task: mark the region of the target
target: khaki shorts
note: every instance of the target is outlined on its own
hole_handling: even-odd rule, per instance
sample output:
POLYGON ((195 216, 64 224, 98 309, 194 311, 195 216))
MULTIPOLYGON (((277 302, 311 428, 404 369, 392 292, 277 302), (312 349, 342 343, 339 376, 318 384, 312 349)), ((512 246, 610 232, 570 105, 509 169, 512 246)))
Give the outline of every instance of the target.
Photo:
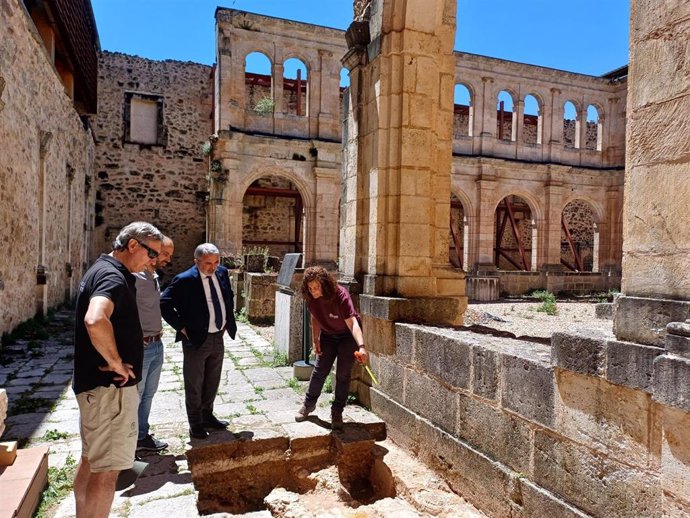
POLYGON ((119 388, 112 385, 108 387, 99 387, 76 395, 80 413, 80 431, 82 442, 82 456, 87 458, 92 472, 118 471, 132 468, 134 460, 138 433, 138 410, 139 398, 137 386, 119 388))

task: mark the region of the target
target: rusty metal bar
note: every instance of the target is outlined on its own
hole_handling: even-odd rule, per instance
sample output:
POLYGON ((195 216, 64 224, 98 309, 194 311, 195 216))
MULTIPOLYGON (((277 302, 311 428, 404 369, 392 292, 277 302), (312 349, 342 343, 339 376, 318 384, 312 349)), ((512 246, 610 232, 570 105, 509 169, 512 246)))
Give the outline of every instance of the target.
POLYGON ((566 221, 562 215, 561 220, 562 228, 565 234, 576 263, 577 271, 584 271, 582 260, 576 248, 574 243, 566 221))
POLYGON ((504 200, 508 213, 513 233, 520 252, 520 255, 524 266, 524 270, 527 271, 529 270, 526 257, 518 227, 517 226, 508 197, 507 196, 504 200))
POLYGON ((505 226, 508 218, 507 212, 505 210, 498 207, 496 211, 503 210, 503 219, 500 226, 497 226, 496 240, 495 255, 495 264, 498 269, 499 266, 499 257, 500 253, 503 234, 505 230, 505 226))
POLYGON ((288 197, 301 198, 299 191, 288 189, 275 188, 265 187, 250 187, 246 190, 245 195, 262 196, 284 197, 288 197))
POLYGON ((573 265, 561 258, 560 260, 561 264, 562 264, 572 271, 577 272, 577 269, 575 265, 573 265))
POLYGON ((455 247, 456 254, 460 267, 463 268, 462 248, 459 241, 459 238, 456 231, 453 220, 452 216, 451 214, 450 221, 450 229, 453 240, 455 247))
POLYGON ((513 259, 509 256, 505 250, 501 249, 499 252, 501 256, 502 256, 509 262, 518 270, 522 269, 521 268, 519 264, 513 259))

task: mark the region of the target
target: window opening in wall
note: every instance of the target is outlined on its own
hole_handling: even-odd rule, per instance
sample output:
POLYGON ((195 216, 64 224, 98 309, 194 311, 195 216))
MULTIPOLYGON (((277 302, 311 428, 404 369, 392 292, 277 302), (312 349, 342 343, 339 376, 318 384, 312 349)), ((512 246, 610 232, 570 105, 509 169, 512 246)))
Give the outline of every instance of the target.
POLYGON ((124 121, 125 133, 124 138, 125 142, 148 145, 165 145, 166 138, 163 117, 164 98, 160 95, 125 92, 125 100, 124 121))
POLYGON ((533 94, 527 94, 524 99, 523 130, 523 142, 526 144, 542 144, 542 119, 539 101, 537 99, 533 94))
POLYGON ((499 202, 495 212, 494 227, 495 231, 494 252, 494 259, 496 267, 503 270, 530 271, 533 237, 533 221, 530 207, 524 199, 515 195, 509 195, 499 202))
POLYGON ((599 113, 597 109, 594 105, 589 105, 587 108, 587 113, 585 142, 584 149, 601 151, 602 147, 601 136, 601 127, 599 113))
POLYGON ((339 94, 339 105, 341 112, 341 116, 340 121, 344 120, 346 116, 342 113, 343 107, 343 100, 346 90, 350 87, 350 83, 349 70, 343 67, 340 71, 339 94))
POLYGON ((449 260, 453 266, 460 268, 464 268, 467 263, 467 256, 466 258, 467 248, 465 242, 467 234, 466 230, 467 220, 462 203, 456 195, 451 193, 450 227, 449 240, 449 260))
POLYGON ((564 147, 569 148, 580 148, 580 123, 577 110, 575 104, 570 101, 565 101, 564 106, 563 137, 564 147))
POLYGON ((513 98, 510 93, 504 90, 504 91, 499 92, 497 106, 497 136, 498 140, 515 141, 515 123, 514 103, 513 98))
POLYGON ((459 138, 465 136, 472 136, 473 111, 471 101, 471 93, 467 86, 463 84, 456 84, 454 88, 454 109, 453 132, 453 138, 459 138))
POLYGON ((585 200, 577 199, 568 203, 563 210, 561 220, 561 263, 572 271, 590 272, 598 270, 598 234, 595 221, 594 211, 589 203, 585 200))
POLYGON ((308 116, 308 86, 307 67, 303 62, 296 58, 289 58, 284 63, 284 71, 283 86, 284 104, 286 113, 301 116, 308 116))
POLYGON ((300 194, 291 181, 276 175, 269 175, 254 181, 245 193, 243 200, 243 225, 242 242, 245 247, 256 246, 268 247, 270 255, 281 257, 286 253, 303 252, 303 202, 300 194))
POLYGON ((274 108, 274 103, 272 77, 272 67, 271 62, 267 56, 259 52, 252 52, 245 57, 245 83, 246 105, 248 110, 255 111, 261 114, 273 113, 274 108))

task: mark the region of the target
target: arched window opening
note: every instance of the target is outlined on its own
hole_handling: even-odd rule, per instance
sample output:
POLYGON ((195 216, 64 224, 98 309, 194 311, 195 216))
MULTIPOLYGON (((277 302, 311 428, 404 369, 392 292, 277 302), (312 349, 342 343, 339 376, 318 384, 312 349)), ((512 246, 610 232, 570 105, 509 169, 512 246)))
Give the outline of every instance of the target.
POLYGON ((497 140, 515 141, 516 131, 514 105, 513 96, 505 90, 500 92, 497 97, 497 140))
POLYGON ((580 149, 580 122, 575 104, 570 101, 566 101, 564 104, 563 138, 564 147, 569 148, 573 148, 580 149))
POLYGON ((561 224, 561 263, 572 271, 589 272, 598 271, 598 259, 599 235, 595 222, 594 211, 588 202, 579 199, 572 201, 566 205, 562 213, 561 224))
POLYGON ((284 104, 286 113, 301 116, 308 116, 308 86, 307 67, 303 62, 296 58, 289 58, 284 63, 284 71, 283 86, 284 104))
POLYGON ((586 134, 585 139, 585 149, 592 150, 601 151, 602 147, 601 138, 601 127, 599 113, 597 109, 594 105, 589 105, 587 109, 586 134))
POLYGON ((303 252, 303 201, 299 192, 291 181, 276 175, 269 175, 254 181, 244 194, 243 201, 243 223, 242 240, 244 248, 257 247, 268 247, 269 255, 283 257, 285 253, 303 252))
POLYGON ((470 90, 465 84, 456 84, 454 90, 454 109, 453 132, 453 138, 459 138, 465 136, 472 136, 473 116, 473 110, 470 90))
POLYGON ((468 238, 469 234, 467 230, 468 223, 464 208, 462 203, 456 195, 451 193, 451 199, 449 243, 449 260, 452 265, 456 267, 465 269, 468 262, 468 238))
POLYGON ((535 95, 527 94, 524 99, 523 128, 523 142, 526 144, 542 144, 542 117, 539 103, 535 95))
POLYGON ((247 103, 246 102, 247 109, 257 112, 261 114, 272 113, 274 105, 272 78, 272 67, 270 59, 262 53, 258 52, 252 52, 245 57, 245 88, 247 103))
POLYGON ((495 212, 494 231, 495 238, 494 245, 494 259, 496 267, 502 270, 515 271, 530 271, 532 259, 533 228, 534 224, 530 207, 524 199, 515 195, 509 195, 499 202, 495 212))

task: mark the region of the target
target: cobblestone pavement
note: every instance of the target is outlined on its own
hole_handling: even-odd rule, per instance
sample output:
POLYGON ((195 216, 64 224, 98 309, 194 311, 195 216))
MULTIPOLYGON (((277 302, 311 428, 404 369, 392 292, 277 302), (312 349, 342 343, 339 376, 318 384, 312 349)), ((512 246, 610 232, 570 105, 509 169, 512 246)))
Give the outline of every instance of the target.
MULTIPOLYGON (((226 335, 226 360, 223 367, 221 383, 215 406, 216 415, 231 422, 228 431, 211 432, 211 437, 205 441, 189 440, 186 418, 182 376, 182 349, 168 326, 164 331, 165 361, 158 391, 153 400, 150 422, 154 436, 169 443, 169 448, 160 454, 141 456, 149 465, 135 485, 116 493, 111 515, 125 518, 188 517, 197 517, 197 495, 187 463, 185 452, 196 443, 220 442, 248 434, 253 437, 284 435, 288 436, 331 433, 316 425, 329 420, 331 394, 323 393, 316 410, 317 422, 294 423, 294 414, 301 404, 306 383, 294 380, 292 367, 276 366, 275 347, 246 324, 239 322, 237 339, 233 341, 226 335)), ((80 451, 78 406, 70 385, 73 353, 71 311, 57 313, 50 325, 48 338, 21 341, 3 348, 0 364, 0 387, 5 387, 10 403, 3 440, 19 440, 21 446, 46 445, 50 446, 49 463, 51 467, 62 468, 79 459, 80 451)), ((47 514, 59 518, 75 516, 74 495, 70 494, 47 514)), ((355 405, 347 405, 344 422, 364 422, 376 416, 355 405)), ((272 517, 268 510, 241 515, 247 517, 272 517)), ((430 475, 429 484, 438 486, 438 480, 430 475)), ((411 510, 403 516, 424 516, 411 510)), ((387 516, 378 512, 366 516, 387 516)), ((342 514, 325 514, 322 516, 346 516, 342 514)), ((387 440, 389 450, 396 448, 387 440)))

